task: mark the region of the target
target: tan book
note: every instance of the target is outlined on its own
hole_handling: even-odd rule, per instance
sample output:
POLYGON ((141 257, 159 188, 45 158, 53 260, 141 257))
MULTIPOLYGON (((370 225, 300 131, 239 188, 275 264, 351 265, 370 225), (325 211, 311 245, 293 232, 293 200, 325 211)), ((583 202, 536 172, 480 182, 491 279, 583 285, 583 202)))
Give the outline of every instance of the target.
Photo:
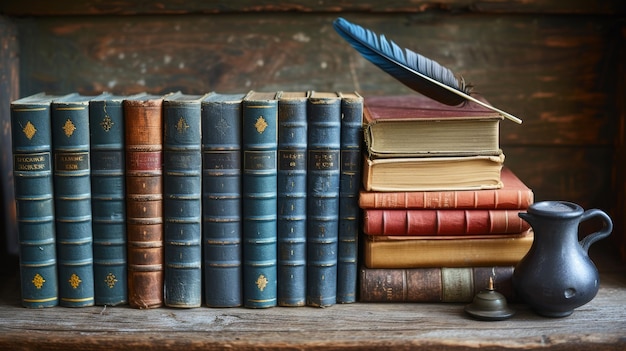
POLYGON ((366 157, 363 166, 363 181, 364 189, 368 191, 444 191, 490 189, 498 189, 502 187, 501 172, 504 160, 504 154, 494 156, 474 156, 442 157, 373 159, 366 157))
MULTIPOLYGON (((472 102, 468 102, 458 106, 448 106, 419 94, 395 96, 377 96, 365 98, 364 119, 364 135, 368 154, 370 158, 440 156, 479 155, 500 155, 499 138, 499 125, 503 117, 499 114, 472 102)), ((481 97, 477 97, 482 101, 487 102, 481 97)))
POLYGON ((363 245, 364 249, 364 265, 369 268, 410 268, 433 267, 513 266, 521 260, 531 247, 533 240, 533 233, 531 229, 527 231, 516 235, 501 235, 462 237, 457 236, 432 238, 428 237, 378 236, 364 235, 363 245))

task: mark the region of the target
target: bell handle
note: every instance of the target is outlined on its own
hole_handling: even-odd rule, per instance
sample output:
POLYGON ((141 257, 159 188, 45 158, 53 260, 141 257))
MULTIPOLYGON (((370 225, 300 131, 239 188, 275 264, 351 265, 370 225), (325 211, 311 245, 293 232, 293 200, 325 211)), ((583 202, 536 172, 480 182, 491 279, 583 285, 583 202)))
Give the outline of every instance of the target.
POLYGON ((611 219, 604 211, 597 209, 591 209, 584 212, 581 217, 580 222, 588 220, 592 218, 597 217, 601 219, 603 223, 603 227, 600 231, 592 233, 584 237, 579 243, 581 245, 585 252, 588 252, 590 246, 597 241, 603 239, 607 237, 611 234, 613 228, 613 224, 611 219))

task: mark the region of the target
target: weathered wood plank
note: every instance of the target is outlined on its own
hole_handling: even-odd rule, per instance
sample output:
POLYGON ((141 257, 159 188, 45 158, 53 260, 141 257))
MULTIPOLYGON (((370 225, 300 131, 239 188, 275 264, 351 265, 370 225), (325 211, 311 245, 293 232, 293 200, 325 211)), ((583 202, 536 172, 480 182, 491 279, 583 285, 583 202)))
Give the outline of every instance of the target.
POLYGON ((238 0, 225 2, 174 0, 163 1, 135 0, 114 1, 96 0, 85 1, 59 0, 52 2, 44 0, 33 0, 26 2, 14 0, 4 0, 0 6, 0 13, 18 16, 81 15, 99 15, 110 14, 123 15, 146 14, 180 14, 203 13, 254 12, 337 12, 341 11, 352 12, 422 12, 430 10, 512 13, 543 13, 586 14, 622 14, 626 12, 626 7, 623 2, 616 0, 589 1, 579 0, 565 2, 557 0, 512 1, 492 0, 458 0, 418 1, 387 0, 383 2, 371 1, 348 1, 344 0, 311 2, 306 0, 282 1, 265 0, 261 1, 238 0))
POLYGON ((15 198, 13 184, 13 160, 11 150, 12 144, 10 110, 10 102, 18 97, 19 91, 19 63, 17 29, 11 20, 4 16, 0 16, 0 147, 3 151, 0 156, 0 272, 7 268, 7 260, 12 258, 7 253, 17 257, 18 250, 17 243, 17 228, 15 198))
MULTIPOLYGON (((626 79, 622 79, 616 82, 615 93, 615 97, 617 108, 616 116, 617 124, 615 136, 615 144, 616 150, 613 165, 612 179, 613 183, 611 200, 612 199, 614 203, 614 218, 622 218, 626 217, 626 99, 623 98, 626 96, 626 79)), ((626 222, 623 220, 618 220, 615 224, 616 241, 620 250, 623 259, 626 261, 626 222)), ((619 50, 619 62, 626 62, 626 24, 619 32, 619 36, 621 40, 617 47, 619 50)), ((617 76, 622 77, 626 77, 626 65, 622 64, 617 69, 617 76)))
MULTIPOLYGON (((313 89, 318 90, 357 90, 366 95, 413 93, 364 59, 333 31, 331 24, 336 16, 324 14, 292 15, 267 15, 261 16, 220 15, 216 16, 142 17, 127 20, 116 17, 43 18, 20 21, 22 56, 22 95, 38 91, 109 91, 132 92, 143 90, 162 92, 179 89, 193 93, 215 90, 224 91, 313 89)), ((608 65, 616 62, 607 37, 615 24, 602 18, 458 15, 412 16, 390 14, 378 16, 356 16, 352 20, 380 33, 385 33, 396 42, 436 60, 460 74, 495 105, 523 118, 525 123, 521 126, 507 122, 503 124, 502 141, 504 145, 612 145, 615 120, 606 116, 607 106, 613 103, 608 97, 608 83, 617 79, 608 65)))
POLYGON ((545 350, 619 350, 625 348, 626 306, 622 303, 626 297, 626 284, 622 275, 603 275, 600 292, 590 303, 576 310, 572 316, 564 319, 550 319, 537 316, 525 306, 516 304, 517 314, 509 320, 491 323, 475 321, 463 313, 463 304, 362 304, 338 305, 323 309, 306 307, 298 308, 275 308, 260 310, 239 308, 225 309, 196 308, 187 310, 166 308, 150 310, 139 310, 123 307, 69 309, 60 307, 41 310, 25 309, 17 305, 17 299, 4 294, 0 300, 0 349, 31 349, 36 346, 36 350, 108 350, 137 349, 148 350, 168 348, 190 351, 212 348, 227 348, 236 350, 297 349, 356 349, 363 350, 385 348, 397 350, 457 350, 475 348, 487 350, 503 349, 514 350, 540 349, 545 350))

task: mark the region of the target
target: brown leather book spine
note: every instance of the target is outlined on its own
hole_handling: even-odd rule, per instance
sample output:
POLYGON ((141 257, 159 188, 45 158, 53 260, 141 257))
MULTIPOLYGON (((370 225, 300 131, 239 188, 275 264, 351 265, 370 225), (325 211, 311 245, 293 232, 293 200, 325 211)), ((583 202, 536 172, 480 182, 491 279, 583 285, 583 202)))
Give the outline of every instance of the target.
POLYGON ((126 159, 126 171, 128 266, 128 298, 130 306, 136 308, 155 308, 163 305, 163 230, 162 207, 162 98, 153 97, 143 100, 128 100, 123 102, 125 123, 126 159))
POLYGON ((361 302, 471 302, 475 294, 488 287, 489 277, 493 278, 495 290, 503 294, 509 301, 514 300, 512 282, 513 266, 495 266, 493 267, 441 268, 389 269, 373 269, 364 267, 360 269, 359 292, 361 302))

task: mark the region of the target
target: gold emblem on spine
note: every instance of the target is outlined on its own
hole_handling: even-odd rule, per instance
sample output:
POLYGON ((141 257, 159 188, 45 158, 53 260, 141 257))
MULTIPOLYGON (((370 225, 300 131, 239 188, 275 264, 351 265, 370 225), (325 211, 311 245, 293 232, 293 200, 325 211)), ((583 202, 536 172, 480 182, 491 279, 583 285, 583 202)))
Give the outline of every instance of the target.
POLYGON ((107 114, 100 123, 100 125, 103 129, 104 131, 108 132, 112 128, 115 123, 112 120, 107 114))
POLYGON ((82 280, 76 274, 72 274, 69 280, 68 281, 72 287, 72 288, 76 289, 82 282, 82 280))
POLYGON ((36 134, 37 130, 33 124, 32 124, 29 120, 23 129, 23 131, 26 137, 27 137, 30 141, 35 134, 36 134))
POLYGON ((256 282, 255 282, 259 290, 262 291, 264 290, 268 283, 268 282, 267 278, 263 275, 262 274, 257 278, 256 282))
POLYGON ((176 125, 176 128, 179 133, 184 133, 189 127, 184 118, 181 116, 176 125))
POLYGON ((112 289, 116 284, 118 281, 113 273, 109 273, 104 280, 104 281, 108 287, 112 289))
POLYGON ((264 116, 259 116, 257 120, 256 121, 255 125, 254 125, 258 133, 263 133, 264 131, 268 126, 267 122, 266 121, 263 117, 264 116))
POLYGON ((32 281, 33 284, 37 289, 41 289, 46 281, 38 272, 34 277, 32 281))
POLYGON ((72 122, 69 118, 68 118, 63 127, 64 132, 67 137, 70 137, 76 129, 75 125, 72 122))

